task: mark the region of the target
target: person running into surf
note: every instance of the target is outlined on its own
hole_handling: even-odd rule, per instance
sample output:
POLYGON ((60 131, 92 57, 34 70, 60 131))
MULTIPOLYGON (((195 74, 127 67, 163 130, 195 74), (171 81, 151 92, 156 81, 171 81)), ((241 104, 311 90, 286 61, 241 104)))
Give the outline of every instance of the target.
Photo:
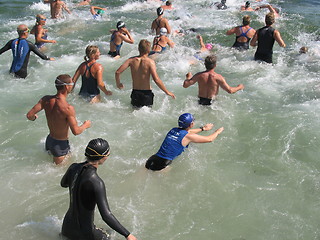
POLYGON ((205 58, 204 64, 207 71, 199 72, 193 76, 191 72, 186 73, 186 79, 183 84, 183 87, 186 88, 198 82, 198 96, 199 98, 198 103, 201 105, 211 105, 212 101, 214 101, 219 92, 219 87, 220 87, 230 94, 232 94, 240 90, 244 89, 244 85, 240 84, 236 87, 232 87, 228 85, 224 78, 219 74, 215 72, 215 70, 217 59, 215 55, 210 55, 205 58))
POLYGON ((88 45, 85 51, 86 55, 84 58, 85 61, 82 63, 80 65, 76 71, 72 79, 75 85, 79 77, 82 76, 82 85, 80 90, 79 95, 87 99, 92 103, 96 103, 101 101, 100 90, 104 92, 107 96, 112 94, 112 92, 107 90, 103 81, 103 73, 104 69, 103 69, 102 65, 96 62, 100 57, 100 52, 98 46, 88 45))
POLYGON ((63 18, 63 10, 67 12, 69 14, 71 14, 71 12, 65 3, 66 2, 64 2, 60 0, 44 0, 44 3, 49 3, 50 5, 51 18, 54 19, 63 18))
POLYGON ((161 170, 165 168, 172 163, 172 161, 182 153, 188 147, 190 143, 206 143, 211 142, 215 140, 219 134, 223 132, 224 128, 222 127, 218 129, 210 135, 206 136, 199 135, 198 133, 211 130, 213 128, 213 124, 209 123, 199 128, 194 128, 194 116, 189 113, 185 113, 179 116, 178 123, 178 127, 172 128, 167 134, 157 153, 151 156, 146 162, 145 167, 150 170, 157 171, 161 170))
POLYGON ((124 22, 122 21, 118 21, 116 27, 117 27, 117 31, 113 29, 109 31, 112 33, 110 43, 110 50, 107 54, 114 58, 120 58, 120 50, 123 44, 123 42, 128 42, 126 43, 133 44, 134 42, 134 40, 130 33, 126 27, 124 22))
POLYGON ((106 194, 106 191, 104 181, 97 175, 97 170, 108 158, 110 154, 110 148, 108 142, 101 138, 91 139, 85 150, 86 161, 81 163, 73 163, 68 169, 61 180, 60 185, 64 188, 69 188, 70 202, 69 208, 63 220, 62 229, 62 235, 71 240, 110 240, 111 236, 103 229, 97 228, 94 224, 95 207, 97 206, 104 222, 110 227, 128 240, 136 240, 136 237, 129 232, 117 219, 110 210, 106 194))
POLYGON ((123 89, 124 87, 120 80, 120 76, 123 71, 130 67, 131 70, 132 84, 133 89, 131 95, 131 104, 136 108, 140 108, 144 106, 153 106, 153 101, 154 95, 151 89, 150 77, 152 77, 157 86, 165 93, 175 99, 175 95, 171 92, 167 90, 161 79, 159 77, 156 70, 156 66, 154 60, 148 57, 150 50, 150 42, 144 39, 139 42, 139 56, 132 57, 127 60, 119 67, 115 73, 116 84, 119 89, 123 89))
POLYGON ((161 28, 160 31, 160 35, 158 35, 154 37, 152 51, 148 54, 151 55, 152 55, 156 53, 161 53, 166 50, 166 46, 169 45, 170 48, 173 48, 174 46, 174 42, 170 40, 167 36, 167 29, 165 28, 161 28))
POLYGON ((160 30, 161 28, 165 28, 167 29, 167 33, 170 34, 171 32, 171 28, 169 24, 167 19, 163 17, 164 9, 160 7, 158 8, 157 9, 157 13, 158 17, 154 20, 153 21, 151 25, 151 31, 156 33, 156 35, 160 35, 160 30))
POLYGON ((235 27, 227 31, 226 34, 229 35, 235 34, 236 36, 235 42, 232 47, 237 49, 241 51, 241 50, 245 50, 249 49, 249 43, 251 39, 254 35, 256 31, 251 27, 249 26, 251 21, 251 19, 249 15, 245 15, 243 18, 243 24, 244 25, 235 27))
POLYGON ((87 120, 81 125, 79 126, 76 118, 76 114, 73 106, 68 103, 66 99, 68 94, 71 92, 74 84, 71 77, 66 74, 62 74, 57 77, 55 81, 55 86, 58 92, 54 95, 47 95, 41 98, 38 102, 26 115, 29 120, 34 121, 38 118, 37 113, 44 109, 47 121, 47 124, 50 132, 46 140, 45 146, 46 150, 50 152, 53 156, 53 160, 55 164, 61 164, 71 149, 68 141, 69 127, 74 135, 78 135, 91 126, 91 122, 87 120))
POLYGON ((44 47, 45 43, 56 43, 56 40, 48 40, 48 33, 47 35, 48 30, 44 28, 47 19, 46 18, 44 15, 38 14, 36 17, 36 23, 32 29, 30 33, 35 35, 35 45, 40 49, 44 47))
POLYGON ((49 60, 53 61, 55 59, 53 58, 48 57, 41 52, 34 44, 27 40, 27 38, 29 35, 30 30, 29 29, 26 25, 22 24, 17 27, 17 32, 19 36, 18 38, 10 40, 4 47, 0 49, 0 55, 5 52, 11 49, 12 51, 13 59, 12 64, 10 69, 10 73, 13 73, 15 77, 20 78, 26 78, 28 73, 27 74, 27 69, 29 61, 30 53, 31 51, 44 60, 49 60))

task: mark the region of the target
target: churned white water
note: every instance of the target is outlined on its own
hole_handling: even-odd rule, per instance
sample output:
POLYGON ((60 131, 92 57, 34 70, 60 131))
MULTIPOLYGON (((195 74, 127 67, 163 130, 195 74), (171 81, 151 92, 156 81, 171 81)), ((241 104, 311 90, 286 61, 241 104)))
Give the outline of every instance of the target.
MULTIPOLYGON (((319 239, 320 205, 319 123, 320 97, 319 71, 320 55, 319 26, 319 2, 310 0, 270 1, 281 8, 281 17, 275 23, 288 47, 282 50, 276 43, 274 49, 274 65, 262 64, 253 61, 255 49, 239 52, 229 48, 234 43, 234 36, 226 36, 225 31, 240 24, 243 14, 238 9, 245 1, 227 0, 228 10, 220 11, 208 7, 212 1, 173 1, 174 11, 164 13, 174 30, 194 28, 198 29, 198 33, 189 33, 184 36, 170 36, 176 45, 156 59, 158 74, 168 89, 176 95, 176 101, 167 96, 153 84, 155 96, 153 107, 134 111, 130 105, 131 79, 129 69, 120 76, 126 89, 117 90, 113 73, 127 58, 138 54, 137 43, 144 38, 152 41, 153 37, 149 30, 159 2, 93 0, 94 5, 108 8, 102 19, 94 22, 87 7, 75 8, 76 1, 66 1, 73 14, 61 20, 49 19, 50 7, 40 2, 3 0, 0 4, 0 46, 17 36, 15 28, 22 23, 32 26, 38 13, 46 14, 49 39, 56 39, 58 44, 47 44, 46 55, 56 58, 55 62, 45 61, 31 54, 27 79, 16 79, 8 74, 12 59, 10 50, 0 56, 0 175, 1 203, 0 207, 1 239, 47 240, 59 238, 63 218, 69 203, 68 190, 60 187, 60 180, 70 163, 84 161, 84 148, 90 139, 100 137, 107 139, 111 147, 111 154, 106 163, 98 169, 98 173, 105 182, 110 208, 119 221, 139 239, 182 240, 201 239, 254 240, 319 239), (35 122, 27 121, 25 114, 43 95, 55 94, 54 81, 57 75, 65 73, 72 75, 83 60, 85 47, 90 44, 98 45, 102 53, 99 63, 104 67, 104 80, 109 90, 113 91, 113 96, 103 96, 102 102, 94 105, 89 104, 79 97, 80 81, 67 99, 75 108, 79 124, 88 119, 92 121, 92 127, 78 136, 70 135, 72 154, 63 166, 55 166, 44 150, 44 143, 48 132, 44 111, 35 122), (196 126, 214 122, 215 129, 223 126, 226 130, 211 144, 193 144, 178 158, 174 160, 168 172, 151 172, 144 169, 145 161, 158 150, 168 130, 177 125, 177 117, 184 112, 190 112, 196 117, 196 126), (194 73, 204 70, 203 63, 188 64, 199 47, 196 36, 200 32, 205 41, 214 44, 214 52, 218 57, 217 72, 223 75, 232 87, 244 83, 245 89, 231 96, 221 89, 216 103, 209 107, 202 107, 197 104, 197 85, 184 89, 182 84, 188 71, 194 73), (124 43, 119 61, 108 58, 110 31, 120 19, 124 21, 136 41, 133 45, 124 43), (309 52, 305 55, 297 54, 301 46, 309 46, 309 52)), ((251 26, 257 29, 264 25, 264 16, 268 11, 249 12, 252 19, 251 26)), ((107 228, 97 210, 95 220, 96 226, 107 228)), ((123 239, 119 234, 113 234, 114 239, 123 239)), ((252 2, 253 7, 260 4, 252 2)))

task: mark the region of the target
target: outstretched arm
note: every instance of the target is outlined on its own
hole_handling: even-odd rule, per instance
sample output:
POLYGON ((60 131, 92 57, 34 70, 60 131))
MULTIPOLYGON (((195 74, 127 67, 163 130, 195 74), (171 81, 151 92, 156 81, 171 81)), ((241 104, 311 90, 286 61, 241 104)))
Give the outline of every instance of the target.
POLYGON ((78 135, 82 133, 83 131, 91 126, 91 122, 88 120, 87 120, 80 126, 78 126, 78 124, 75 115, 76 117, 75 111, 73 107, 74 106, 69 105, 68 108, 67 116, 67 120, 71 130, 74 135, 78 135))
POLYGON ((10 48, 11 50, 11 46, 12 40, 10 40, 4 47, 0 49, 0 55, 4 52, 9 50, 10 48))
POLYGON ((232 87, 228 85, 224 78, 221 75, 217 77, 217 81, 220 87, 224 89, 224 90, 230 94, 232 94, 240 90, 244 89, 244 86, 241 84, 240 84, 236 87, 232 87))
POLYGON ((198 81, 197 75, 197 73, 194 77, 191 72, 189 72, 186 74, 186 78, 183 84, 184 89, 185 88, 189 88, 188 87, 194 84, 198 81))
POLYGON ((204 45, 203 39, 201 35, 197 35, 197 39, 199 39, 199 41, 201 49, 205 48, 205 43, 204 45))
POLYGON ((183 138, 182 143, 183 146, 187 146, 190 142, 199 143, 204 143, 211 142, 216 139, 218 135, 222 132, 223 132, 224 128, 222 127, 218 129, 213 133, 207 136, 197 135, 199 134, 193 133, 189 133, 183 138))

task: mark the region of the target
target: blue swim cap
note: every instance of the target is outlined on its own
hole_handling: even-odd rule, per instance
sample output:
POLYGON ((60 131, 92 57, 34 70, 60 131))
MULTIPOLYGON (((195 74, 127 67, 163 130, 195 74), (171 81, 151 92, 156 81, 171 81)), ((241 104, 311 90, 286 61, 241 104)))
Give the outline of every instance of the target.
POLYGON ((178 122, 178 124, 180 128, 184 128, 184 129, 190 126, 191 124, 194 120, 194 118, 192 114, 188 113, 183 113, 185 114, 180 115, 178 122))

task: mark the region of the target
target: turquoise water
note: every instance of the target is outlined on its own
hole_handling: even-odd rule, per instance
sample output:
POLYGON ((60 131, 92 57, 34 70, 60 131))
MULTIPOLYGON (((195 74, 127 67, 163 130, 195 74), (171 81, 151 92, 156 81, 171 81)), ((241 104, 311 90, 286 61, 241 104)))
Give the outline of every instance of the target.
MULTIPOLYGON (((275 25, 282 35, 287 46, 285 50, 274 44, 274 66, 253 62, 254 49, 241 53, 228 48, 234 43, 234 37, 224 35, 227 30, 241 23, 242 14, 238 10, 243 1, 227 0, 228 11, 216 11, 207 7, 211 1, 174 1, 175 11, 164 13, 173 29, 199 27, 205 41, 213 43, 218 60, 216 71, 224 76, 230 85, 245 84, 245 90, 232 95, 220 90, 218 100, 210 107, 199 107, 197 103, 197 85, 184 90, 182 83, 188 70, 194 73, 205 69, 201 63, 190 66, 189 61, 199 47, 194 34, 171 38, 177 45, 157 59, 157 67, 159 75, 169 90, 175 93, 177 100, 171 100, 154 85, 155 103, 152 109, 144 108, 133 112, 130 103, 131 82, 129 70, 121 75, 125 90, 117 90, 113 72, 129 57, 137 54, 137 44, 142 38, 152 39, 149 29, 155 16, 156 2, 112 1, 95 0, 94 5, 109 7, 102 20, 92 21, 88 8, 73 8, 75 2, 66 1, 74 13, 63 20, 47 20, 49 38, 57 40, 58 44, 48 44, 47 55, 57 58, 54 62, 44 61, 34 56, 30 56, 29 73, 27 79, 15 79, 8 74, 12 58, 10 51, 0 56, 0 186, 1 192, 0 221, 2 230, 1 239, 12 239, 37 240, 58 239, 63 218, 69 203, 68 191, 59 186, 60 179, 72 162, 84 161, 83 151, 88 141, 93 138, 102 137, 108 140, 111 146, 111 157, 98 171, 106 184, 109 204, 116 217, 139 239, 187 240, 196 239, 267 240, 320 239, 320 180, 319 145, 320 141, 319 124, 320 97, 319 70, 320 56, 319 25, 319 1, 313 0, 271 1, 281 8, 282 16, 275 25), (48 132, 44 113, 34 122, 27 121, 25 114, 43 95, 56 93, 53 83, 56 76, 63 73, 72 75, 83 59, 85 46, 95 44, 99 46, 103 55, 99 61, 105 67, 104 78, 107 87, 113 91, 113 96, 103 96, 102 103, 90 105, 77 96, 80 86, 68 97, 68 101, 75 107, 79 123, 88 119, 92 121, 92 127, 78 136, 70 135, 72 154, 64 166, 54 166, 44 149, 44 142, 48 132), (167 131, 177 124, 178 115, 185 112, 192 112, 196 118, 196 127, 212 121, 217 129, 222 126, 226 129, 212 144, 192 144, 187 151, 173 162, 170 172, 156 173, 145 171, 144 164, 148 157, 157 151, 167 131), (109 29, 114 28, 117 20, 123 20, 131 31, 135 41, 134 45, 124 44, 121 51, 123 57, 117 61, 106 56, 109 49, 109 29), (309 54, 302 56, 297 55, 301 46, 309 46, 309 54)), ((49 7, 41 2, 27 1, 1 0, 0 5, 0 46, 16 36, 15 28, 20 22, 32 26, 38 13, 49 16, 49 7)), ((252 28, 262 27, 266 11, 252 12, 252 28)), ((95 222, 97 226, 107 228, 97 212, 95 222)), ((123 239, 120 235, 114 233, 114 239, 123 239)))

